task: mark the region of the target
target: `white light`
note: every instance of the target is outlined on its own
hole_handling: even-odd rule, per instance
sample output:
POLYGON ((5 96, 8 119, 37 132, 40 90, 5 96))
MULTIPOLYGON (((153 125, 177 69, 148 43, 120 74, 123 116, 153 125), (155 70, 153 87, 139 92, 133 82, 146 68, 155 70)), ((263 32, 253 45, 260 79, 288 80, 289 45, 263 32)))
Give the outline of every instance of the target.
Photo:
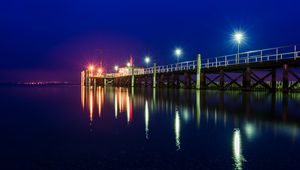
POLYGON ((176 48, 175 50, 175 54, 178 58, 179 57, 182 55, 182 50, 180 48, 176 48))
POLYGON ((145 58, 145 62, 147 65, 150 61, 150 58, 151 57, 147 56, 145 58))
POLYGON ((91 65, 88 67, 89 71, 93 71, 94 69, 94 67, 95 66, 91 65))
POLYGON ((255 131, 256 133, 255 129, 256 130, 254 125, 249 123, 246 123, 245 126, 245 133, 248 139, 252 139, 255 135, 255 131))
POLYGON ((130 67, 131 65, 129 61, 127 64, 127 67, 130 67))
POLYGON ((118 71, 118 66, 116 64, 114 67, 115 71, 118 71))
POLYGON ((149 133, 148 135, 149 129, 149 111, 148 102, 146 99, 145 104, 145 133, 146 139, 149 139, 149 133))
POLYGON ((245 160, 242 154, 242 148, 241 137, 240 130, 238 129, 234 129, 233 138, 233 155, 234 165, 234 169, 240 170, 243 169, 243 163, 245 160))
POLYGON ((244 37, 243 33, 241 32, 235 32, 234 35, 234 40, 239 44, 240 44, 244 37))
POLYGON ((174 128, 175 132, 175 136, 177 151, 181 149, 180 134, 180 119, 179 112, 178 108, 176 108, 175 115, 175 123, 174 128))

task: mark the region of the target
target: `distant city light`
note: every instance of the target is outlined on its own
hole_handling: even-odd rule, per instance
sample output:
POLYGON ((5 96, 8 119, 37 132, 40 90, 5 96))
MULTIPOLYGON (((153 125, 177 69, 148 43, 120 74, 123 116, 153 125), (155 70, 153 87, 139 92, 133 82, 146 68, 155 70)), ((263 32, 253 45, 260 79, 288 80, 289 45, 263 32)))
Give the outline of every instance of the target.
POLYGON ((129 61, 127 64, 127 67, 130 67, 131 65, 129 61))
POLYGON ((118 71, 119 68, 118 65, 115 65, 114 68, 115 71, 118 71))

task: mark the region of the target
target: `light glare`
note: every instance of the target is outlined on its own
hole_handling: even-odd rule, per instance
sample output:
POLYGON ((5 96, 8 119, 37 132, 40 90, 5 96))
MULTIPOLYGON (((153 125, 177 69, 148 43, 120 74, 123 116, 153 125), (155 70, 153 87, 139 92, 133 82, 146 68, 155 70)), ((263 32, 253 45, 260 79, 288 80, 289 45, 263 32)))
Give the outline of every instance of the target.
POLYGON ((114 67, 115 71, 118 71, 119 68, 116 64, 114 67))
POLYGON ((149 64, 148 63, 150 62, 150 58, 151 57, 147 56, 145 58, 145 63, 149 64))
POLYGON ((95 66, 91 65, 88 67, 89 71, 93 71, 94 69, 94 67, 95 66))
POLYGON ((175 54, 178 58, 179 57, 182 55, 182 50, 180 48, 176 48, 175 50, 175 54))
POLYGON ((242 32, 235 32, 234 36, 234 40, 239 44, 240 44, 244 37, 244 36, 242 32))

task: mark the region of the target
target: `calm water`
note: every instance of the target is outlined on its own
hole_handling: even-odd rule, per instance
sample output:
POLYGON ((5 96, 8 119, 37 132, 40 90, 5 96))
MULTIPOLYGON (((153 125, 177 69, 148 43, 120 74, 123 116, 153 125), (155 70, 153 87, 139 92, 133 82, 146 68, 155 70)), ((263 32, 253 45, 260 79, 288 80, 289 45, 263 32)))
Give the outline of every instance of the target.
POLYGON ((78 86, 59 86, 55 87, 0 87, 1 101, 1 117, 0 121, 1 139, 1 169, 300 169, 300 95, 291 94, 287 95, 278 94, 274 95, 266 93, 219 92, 215 91, 171 90, 134 89, 118 88, 105 88, 89 89, 78 86))

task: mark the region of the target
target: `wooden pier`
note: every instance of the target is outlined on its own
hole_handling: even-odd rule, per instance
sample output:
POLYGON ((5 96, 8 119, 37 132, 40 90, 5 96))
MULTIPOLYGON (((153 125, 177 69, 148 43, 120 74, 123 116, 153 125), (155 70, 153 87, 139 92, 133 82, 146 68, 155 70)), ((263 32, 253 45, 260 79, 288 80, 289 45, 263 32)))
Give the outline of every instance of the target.
POLYGON ((94 75, 91 71, 87 70, 82 71, 81 76, 81 84, 87 86, 109 86, 107 85, 126 87, 148 87, 155 88, 159 87, 176 88, 214 89, 223 90, 242 90, 246 91, 261 90, 267 90, 271 92, 275 92, 279 90, 283 92, 293 92, 300 91, 300 77, 299 73, 300 61, 300 51, 298 45, 251 51, 236 54, 223 56, 214 58, 202 59, 200 53, 197 57, 197 60, 181 62, 175 64, 156 66, 156 64, 151 67, 145 68, 139 72, 135 72, 135 66, 127 66, 129 71, 125 74, 119 73, 109 73, 102 75, 94 75))

